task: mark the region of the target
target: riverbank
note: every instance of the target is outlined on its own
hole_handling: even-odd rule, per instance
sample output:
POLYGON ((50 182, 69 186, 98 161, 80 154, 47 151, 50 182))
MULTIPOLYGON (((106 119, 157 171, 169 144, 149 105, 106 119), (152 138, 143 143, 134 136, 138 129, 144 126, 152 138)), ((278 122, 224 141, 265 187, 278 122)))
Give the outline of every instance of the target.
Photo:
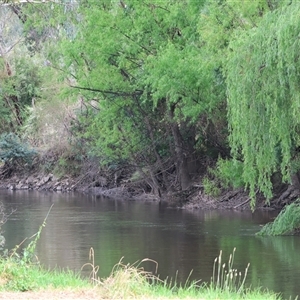
MULTIPOLYGON (((45 291, 27 292, 23 293, 13 292, 0 292, 1 299, 6 300, 12 300, 10 299, 19 300, 81 300, 103 300, 108 298, 102 298, 99 294, 97 290, 80 290, 76 291, 64 290, 43 290, 45 291)), ((225 296, 216 295, 216 298, 212 295, 208 297, 204 298, 199 295, 199 296, 192 297, 188 296, 183 298, 174 296, 170 297, 164 297, 147 295, 135 297, 135 296, 120 298, 109 298, 111 299, 118 299, 153 300, 166 300, 170 299, 175 300, 183 299, 192 300, 208 300, 212 299, 225 300, 231 299, 240 300, 278 300, 282 299, 275 295, 265 293, 261 295, 256 294, 250 295, 250 294, 244 297, 236 297, 232 295, 228 298, 225 296)))
MULTIPOLYGON (((79 182, 80 179, 66 176, 62 178, 57 178, 52 174, 43 175, 38 173, 22 176, 15 175, 0 182, 0 189, 5 189, 13 191, 18 190, 29 190, 48 191, 61 193, 65 193, 75 191, 86 194, 91 194, 97 196, 111 197, 115 199, 130 200, 138 200, 163 201, 174 207, 186 209, 225 209, 250 210, 250 199, 248 193, 241 189, 225 191, 218 197, 213 197, 204 193, 203 187, 195 185, 183 192, 171 193, 166 194, 159 198, 150 193, 146 193, 134 188, 130 184, 119 186, 96 186, 92 183, 88 182, 79 182)), ((278 209, 282 208, 271 200, 270 204, 266 204, 264 197, 258 197, 256 207, 256 209, 278 209)))
POLYGON ((200 299, 204 300, 213 299, 234 299, 238 300, 242 299, 257 300, 280 300, 282 298, 274 293, 260 289, 249 289, 244 286, 244 281, 246 274, 242 275, 238 275, 237 271, 229 268, 227 272, 234 275, 233 277, 228 276, 224 276, 216 269, 211 282, 208 284, 197 282, 188 283, 182 286, 176 286, 166 281, 163 281, 144 271, 142 267, 137 266, 117 264, 109 277, 105 279, 101 279, 97 277, 97 267, 90 263, 86 264, 91 268, 91 275, 90 280, 80 278, 78 274, 59 270, 48 271, 37 265, 30 263, 25 264, 23 259, 16 259, 11 257, 6 259, 1 258, 0 267, 0 299, 32 300, 36 299, 45 300, 58 299, 71 300, 88 299, 92 300, 97 299, 200 299))
MULTIPOLYGON (((147 193, 136 188, 131 183, 127 183, 120 186, 115 186, 111 185, 107 186, 96 186, 94 182, 85 181, 80 178, 74 178, 67 176, 59 178, 50 173, 45 175, 38 173, 33 174, 17 175, 1 180, 0 185, 0 189, 5 189, 13 191, 18 190, 27 190, 48 191, 60 193, 66 193, 74 191, 85 194, 91 194, 97 196, 111 197, 115 199, 130 200, 135 200, 162 201, 173 207, 191 210, 200 209, 223 209, 246 210, 251 210, 249 194, 242 189, 229 190, 225 191, 219 196, 215 197, 205 194, 203 187, 194 183, 187 191, 166 194, 159 198, 150 193, 147 193)), ((299 195, 291 190, 287 197, 280 200, 279 196, 275 195, 271 201, 267 204, 263 196, 258 195, 256 205, 256 209, 270 210, 279 210, 287 203, 294 202, 299 195)), ((103 176, 99 178, 104 181, 103 176)))
MULTIPOLYGON (((166 202, 169 206, 179 208, 192 210, 195 209, 223 209, 246 210, 251 210, 250 199, 248 192, 241 188, 237 189, 230 189, 222 190, 218 196, 213 196, 206 194, 202 182, 203 175, 196 178, 191 183, 189 188, 183 191, 172 191, 166 192, 158 196, 142 187, 143 185, 139 182, 132 180, 133 175, 127 169, 127 173, 120 178, 116 176, 115 172, 102 174, 98 169, 92 172, 91 169, 86 173, 76 176, 65 175, 57 176, 52 173, 46 173, 39 171, 40 166, 32 171, 15 172, 8 177, 1 178, 0 185, 0 189, 17 190, 27 190, 48 191, 62 193, 76 191, 81 193, 114 198, 114 199, 131 200, 138 200, 161 201, 166 202)), ((255 209, 272 210, 280 210, 285 206, 295 201, 299 195, 299 191, 294 189, 292 185, 282 184, 279 189, 274 190, 274 197, 268 202, 262 195, 257 194, 255 209)))

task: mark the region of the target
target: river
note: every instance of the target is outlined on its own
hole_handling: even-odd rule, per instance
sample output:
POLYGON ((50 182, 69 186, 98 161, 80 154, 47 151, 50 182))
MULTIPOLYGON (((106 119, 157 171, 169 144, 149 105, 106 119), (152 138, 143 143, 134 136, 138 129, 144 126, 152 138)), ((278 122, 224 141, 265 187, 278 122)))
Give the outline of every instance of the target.
MULTIPOLYGON (((223 262, 227 262, 230 254, 236 247, 234 267, 243 273, 248 263, 251 263, 247 279, 252 286, 261 286, 282 294, 286 298, 300 296, 300 236, 272 237, 260 237, 254 236, 261 226, 276 217, 276 212, 261 212, 201 210, 189 211, 169 208, 165 205, 154 202, 121 201, 72 193, 45 193, 33 191, 12 191, 0 190, 0 198, 7 213, 14 209, 13 213, 1 228, 6 239, 6 247, 10 249, 19 244, 26 238, 37 232, 52 205, 52 209, 37 245, 37 255, 41 263, 46 267, 59 267, 80 271, 82 266, 89 262, 89 249, 93 247, 95 255, 95 264, 100 267, 98 276, 107 277, 115 264, 122 259, 124 263, 134 263, 146 258, 154 260, 158 263, 158 273, 161 278, 172 278, 183 284, 192 272, 190 278, 210 282, 214 260, 222 249, 223 262)), ((147 270, 155 271, 155 265, 149 262, 144 265, 147 270)), ((88 275, 91 270, 87 266, 82 270, 82 275, 88 275)))

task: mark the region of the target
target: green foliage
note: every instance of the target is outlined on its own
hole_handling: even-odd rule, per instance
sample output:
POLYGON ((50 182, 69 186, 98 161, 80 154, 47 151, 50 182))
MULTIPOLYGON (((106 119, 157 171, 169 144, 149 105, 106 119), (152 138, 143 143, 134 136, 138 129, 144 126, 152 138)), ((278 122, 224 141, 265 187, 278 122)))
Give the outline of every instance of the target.
POLYGON ((210 179, 207 176, 203 178, 202 183, 204 190, 205 194, 206 194, 213 197, 218 197, 221 193, 221 191, 217 184, 214 180, 210 179))
POLYGON ((299 145, 299 126, 298 110, 300 103, 299 74, 300 62, 298 58, 299 54, 299 40, 298 36, 300 28, 298 20, 300 4, 297 0, 290 3, 283 3, 281 7, 264 15, 260 25, 238 36, 230 44, 231 51, 227 64, 228 104, 228 119, 230 127, 230 142, 234 156, 244 161, 243 178, 250 192, 254 205, 256 189, 262 192, 269 199, 272 195, 271 175, 279 169, 285 181, 290 181, 291 169, 291 162, 294 149, 299 145))
POLYGON ((219 157, 216 166, 213 168, 208 168, 208 175, 203 178, 202 183, 204 188, 205 194, 215 197, 218 197, 221 193, 221 189, 235 188, 239 188, 244 186, 243 173, 243 163, 234 159, 223 159, 219 157))
POLYGON ((225 159, 219 158, 217 162, 216 166, 214 169, 210 169, 209 171, 218 181, 223 188, 230 188, 228 187, 238 188, 243 187, 245 184, 243 178, 243 163, 234 159, 225 159))
MULTIPOLYGON (((142 1, 132 0, 126 2, 126 7, 112 1, 105 4, 89 1, 79 7, 81 17, 77 27, 76 39, 67 39, 62 45, 65 62, 64 69, 76 77, 72 85, 77 87, 69 93, 79 93, 87 107, 92 99, 98 103, 97 110, 92 114, 82 113, 80 120, 85 130, 78 135, 87 141, 91 152, 101 158, 102 162, 107 163, 111 161, 126 160, 141 167, 151 165, 168 155, 174 154, 175 142, 174 131, 170 131, 170 125, 178 126, 179 130, 178 136, 186 136, 184 148, 194 150, 195 129, 201 115, 214 115, 213 111, 220 102, 225 99, 224 81, 216 87, 217 81, 214 60, 209 59, 209 51, 204 48, 198 32, 198 17, 205 1, 164 1, 142 1)), ((167 165, 160 169, 168 169, 167 165)))
POLYGON ((29 56, 27 57, 15 58, 14 67, 14 75, 8 78, 11 83, 12 88, 11 92, 16 94, 19 100, 22 104, 22 106, 31 105, 34 97, 39 97, 39 89, 41 84, 41 80, 39 72, 39 68, 35 65, 34 61, 29 58, 29 56))
POLYGON ((49 289, 48 297, 51 297, 51 292, 54 289, 69 289, 90 288, 92 287, 87 280, 82 279, 79 275, 67 270, 47 270, 38 265, 20 265, 17 260, 9 258, 2 258, 0 260, 0 278, 1 280, 0 291, 14 291, 18 292, 33 291, 44 289, 49 289))
POLYGON ((83 161, 79 158, 74 157, 65 155, 61 156, 58 161, 53 170, 53 173, 59 178, 65 176, 63 175, 78 176, 80 173, 82 162, 83 161))
MULTIPOLYGON (((218 187, 239 187, 243 185, 250 190, 253 208, 256 191, 261 191, 270 199, 272 187, 270 179, 274 172, 280 170, 284 180, 288 181, 293 170, 291 162, 295 155, 295 149, 300 145, 298 116, 299 98, 298 20, 299 3, 275 0, 231 1, 158 0, 98 1, 88 0, 83 2, 62 3, 46 2, 37 9, 35 4, 25 3, 19 6, 26 20, 24 24, 15 16, 14 23, 4 26, 9 34, 3 38, 3 49, 10 45, 20 45, 12 39, 12 31, 23 35, 25 43, 7 57, 1 57, 1 68, 5 69, 5 63, 9 61, 13 71, 12 77, 1 73, 0 106, 0 132, 18 129, 16 120, 22 120, 24 131, 33 141, 47 144, 53 143, 53 137, 62 136, 62 128, 71 128, 76 139, 83 141, 88 153, 100 158, 103 164, 124 160, 142 168, 172 160, 180 167, 180 160, 194 158, 202 150, 205 154, 226 147, 226 116, 229 122, 230 136, 229 140, 234 158, 231 162, 219 160, 213 174, 217 183, 215 189, 209 180, 204 181, 208 193, 217 194, 218 187), (67 115, 74 117, 72 125, 62 111, 62 107, 71 99, 78 101, 78 114, 66 109, 67 115), (31 107, 32 99, 40 98, 35 105, 31 107), (226 104, 228 90, 228 115, 226 104), (63 100, 58 107, 58 98, 63 100), (64 89, 67 84, 72 89, 64 89)), ((77 173, 77 168, 71 169, 69 157, 63 156, 57 166, 58 173, 70 172, 77 173)), ((169 170, 171 166, 161 164, 160 170, 169 170)), ((7 10, 1 16, 7 22, 7 10)), ((70 136, 64 135, 66 141, 70 136)))
POLYGON ((12 133, 5 133, 0 136, 0 160, 1 160, 9 165, 13 165, 14 163, 21 164, 25 164, 30 165, 35 155, 37 154, 35 150, 30 148, 30 147, 19 139, 19 137, 12 133))
POLYGON ((10 67, 12 70, 12 74, 4 76, 1 81, 0 96, 0 109, 1 113, 0 120, 1 125, 0 132, 10 127, 16 130, 22 125, 27 116, 27 107, 32 105, 35 99, 39 97, 39 91, 41 83, 41 79, 39 73, 39 68, 30 57, 23 54, 22 59, 16 55, 14 59, 10 63, 10 67))
POLYGON ((274 221, 263 226, 263 228, 256 234, 259 235, 267 235, 274 236, 291 234, 298 233, 300 229, 300 201, 298 200, 291 204, 286 206, 279 214, 274 221))

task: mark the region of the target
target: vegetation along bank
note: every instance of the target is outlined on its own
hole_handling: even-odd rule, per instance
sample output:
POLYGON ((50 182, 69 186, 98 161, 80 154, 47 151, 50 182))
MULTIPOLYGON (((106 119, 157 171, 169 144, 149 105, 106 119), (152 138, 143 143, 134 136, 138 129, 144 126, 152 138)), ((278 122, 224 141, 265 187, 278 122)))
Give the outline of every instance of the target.
POLYGON ((161 1, 157 0, 95 1, 73 2, 33 1, 3 1, 0 5, 0 151, 1 166, 0 175, 2 188, 65 191, 75 190, 115 197, 169 201, 171 205, 189 208, 227 208, 242 209, 273 208, 280 209, 295 201, 299 195, 299 107, 300 103, 299 78, 299 1, 254 0, 250 1, 161 1))
MULTIPOLYGON (((267 233, 278 234, 277 228, 287 223, 286 213, 297 212, 286 208, 295 204, 298 209, 300 157, 300 121, 299 117, 300 97, 299 23, 300 1, 254 0, 250 1, 170 0, 148 0, 22 1, 5 0, 0 2, 0 183, 2 188, 47 190, 59 192, 77 191, 115 197, 168 201, 172 206, 189 208, 280 209, 286 207, 274 228, 267 228, 267 233)), ((126 277, 118 288, 113 288, 118 276, 99 282, 104 298, 188 298, 279 299, 276 295, 242 289, 231 290, 226 283, 199 287, 195 284, 182 289, 169 286, 165 283, 150 285, 148 275, 140 277, 126 269, 121 278, 126 277), (125 287, 130 287, 127 294, 106 294, 123 292, 125 287), (133 284, 127 284, 127 276, 134 277, 133 284)), ((0 260, 1 275, 0 288, 4 291, 27 291, 39 288, 59 287, 58 282, 68 282, 60 278, 56 283, 54 273, 48 274, 25 256, 11 255, 0 260)), ((292 228, 284 229, 281 233, 297 233, 300 226, 297 213, 292 228)), ((73 279, 77 287, 90 288, 89 283, 73 279)), ((73 283, 67 283, 64 287, 69 288, 73 283)))

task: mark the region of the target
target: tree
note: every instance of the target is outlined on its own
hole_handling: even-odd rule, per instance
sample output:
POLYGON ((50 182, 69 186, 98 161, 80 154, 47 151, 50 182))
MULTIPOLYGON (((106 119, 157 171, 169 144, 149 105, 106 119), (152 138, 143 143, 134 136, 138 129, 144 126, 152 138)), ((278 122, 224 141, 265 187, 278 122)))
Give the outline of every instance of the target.
POLYGON ((1 19, 0 26, 0 77, 1 81, 0 88, 0 94, 1 126, 0 131, 15 131, 23 125, 26 117, 26 107, 31 106, 34 99, 39 97, 39 89, 41 82, 39 71, 39 66, 37 66, 34 60, 29 54, 26 47, 24 47, 23 25, 14 11, 10 10, 9 7, 0 6, 0 15, 1 19))
POLYGON ((63 47, 65 55, 65 66, 72 74, 74 92, 81 94, 88 104, 91 100, 99 102, 98 111, 88 126, 85 136, 96 153, 102 157, 126 159, 143 171, 145 166, 155 191, 167 186, 166 175, 173 163, 176 167, 179 188, 184 190, 190 185, 195 161, 195 155, 201 134, 197 130, 201 117, 212 116, 213 111, 224 97, 218 97, 225 89, 218 90, 217 74, 213 72, 214 64, 209 58, 208 51, 204 49, 197 30, 199 14, 203 6, 202 2, 186 1, 145 1, 130 1, 117 3, 113 1, 101 1, 97 3, 86 1, 80 7, 80 23, 76 24, 76 38, 67 40, 63 47))
POLYGON ((300 7, 298 0, 290 3, 283 3, 281 7, 265 15, 260 25, 242 34, 230 43, 231 52, 227 64, 228 104, 229 111, 228 115, 230 128, 230 140, 233 155, 244 162, 244 168, 243 177, 250 190, 253 206, 255 202, 255 193, 260 190, 269 199, 272 195, 272 183, 271 178, 274 173, 278 171, 282 174, 283 180, 290 181, 292 175, 298 171, 294 162, 298 155, 299 139, 299 126, 298 109, 300 104, 299 81, 299 25, 298 18, 300 7))

